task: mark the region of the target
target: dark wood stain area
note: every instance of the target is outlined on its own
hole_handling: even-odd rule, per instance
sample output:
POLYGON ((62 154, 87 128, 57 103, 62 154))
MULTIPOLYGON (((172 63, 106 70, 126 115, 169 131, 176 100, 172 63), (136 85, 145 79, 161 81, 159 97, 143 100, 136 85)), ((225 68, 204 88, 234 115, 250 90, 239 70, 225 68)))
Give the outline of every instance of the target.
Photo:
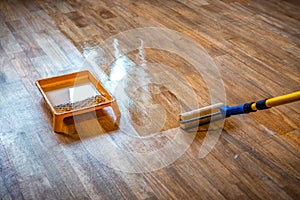
MULTIPOLYGON (((162 148, 170 139, 178 128, 177 116, 180 111, 180 103, 187 109, 189 104, 179 100, 175 93, 157 84, 149 84, 147 76, 150 72, 141 68, 131 71, 127 69, 128 84, 126 90, 130 95, 117 99, 120 103, 126 97, 121 112, 128 111, 129 115, 123 115, 120 120, 129 120, 142 138, 157 134, 156 140, 130 140, 128 136, 120 131, 130 127, 125 123, 116 124, 112 111, 108 108, 95 114, 105 133, 99 136, 99 127, 92 123, 94 116, 87 114, 78 119, 69 118, 65 120, 65 130, 70 134, 57 134, 52 131, 51 118, 34 83, 39 79, 81 70, 86 56, 95 51, 108 38, 128 30, 145 27, 158 27, 171 29, 186 35, 204 48, 218 66, 225 87, 227 104, 231 105, 254 101, 295 91, 300 90, 300 2, 296 0, 277 1, 249 0, 109 0, 64 0, 60 1, 46 0, 2 0, 0 4, 0 199, 256 199, 300 199, 300 103, 298 102, 247 115, 232 117, 226 120, 220 138, 211 152, 204 158, 197 157, 207 132, 199 131, 188 149, 177 160, 163 168, 151 172, 137 173, 125 173, 106 165, 104 160, 98 159, 86 148, 85 143, 103 138, 110 138, 114 145, 126 151, 144 152, 156 148, 162 148), (90 136, 83 141, 77 133, 82 129, 89 130, 90 136), (162 113, 155 109, 157 104, 163 105, 166 111, 162 113), (167 120, 164 126, 159 126, 163 115, 167 120), (135 83, 141 83, 141 87, 132 90, 135 83), (146 128, 152 123, 154 129, 146 128), (135 100, 133 106, 128 99, 135 100), (160 135, 160 131, 169 133, 160 135)), ((121 58, 123 65, 129 68, 133 65, 149 66, 153 63, 158 63, 180 72, 198 97, 200 107, 211 104, 206 81, 195 70, 188 60, 163 50, 144 48, 141 40, 140 49, 130 52, 121 58)), ((163 80, 176 82, 178 80, 153 67, 151 73, 163 80)), ((109 60, 109 56, 98 58, 97 63, 104 74, 100 79, 113 71, 113 67, 104 69, 102 64, 109 60)), ((132 164, 127 166, 128 171, 133 168, 139 169, 143 163, 137 163, 129 157, 122 157, 132 164)), ((166 155, 161 154, 158 160, 163 163, 166 155)), ((118 67, 117 60, 110 65, 118 67)), ((178 88, 185 94, 184 86, 178 88)), ((158 32, 153 38, 161 38, 158 32)), ((217 82, 213 76, 210 80, 217 82)))

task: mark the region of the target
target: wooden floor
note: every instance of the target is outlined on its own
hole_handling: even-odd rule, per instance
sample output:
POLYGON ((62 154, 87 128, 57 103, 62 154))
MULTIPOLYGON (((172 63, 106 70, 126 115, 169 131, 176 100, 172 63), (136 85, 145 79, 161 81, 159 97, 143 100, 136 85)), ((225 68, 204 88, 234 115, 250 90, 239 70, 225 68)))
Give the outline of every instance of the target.
MULTIPOLYGON (((159 162, 166 163, 164 167, 150 172, 132 173, 134 169, 143 169, 142 163, 133 162, 129 165, 119 166, 110 166, 105 159, 98 158, 87 146, 96 141, 100 141, 99 149, 106 150, 106 159, 117 160, 130 160, 126 153, 114 158, 113 149, 102 143, 110 138, 121 151, 129 151, 144 152, 162 148, 173 137, 173 133, 179 130, 176 116, 181 111, 176 95, 167 89, 160 87, 158 95, 156 85, 147 82, 147 71, 140 72, 136 70, 129 75, 129 79, 137 85, 147 83, 148 91, 138 91, 133 102, 126 102, 126 94, 115 94, 121 110, 121 122, 114 124, 114 116, 109 109, 98 114, 97 120, 106 125, 106 134, 100 133, 92 118, 78 119, 79 128, 94 134, 90 139, 81 140, 78 129, 76 134, 74 119, 65 120, 65 129, 68 134, 57 134, 52 131, 51 119, 34 82, 39 79, 81 70, 85 67, 85 58, 110 37, 127 30, 144 27, 161 27, 177 31, 194 40, 205 49, 218 67, 225 87, 227 104, 232 105, 266 98, 300 90, 300 2, 296 0, 279 1, 245 0, 100 0, 64 0, 60 1, 46 0, 2 0, 0 5, 0 199, 264 199, 300 199, 300 106, 299 102, 243 116, 235 116, 226 120, 218 142, 206 157, 199 158, 198 153, 207 133, 203 131, 199 131, 189 148, 177 159, 168 164, 166 155, 159 155, 159 162), (156 112, 152 115, 148 113, 150 104, 160 103, 166 110, 166 123, 161 127, 154 127, 164 113, 156 112), (141 136, 133 136, 127 131, 130 122, 141 136), (153 115, 154 129, 143 131, 153 115), (154 142, 149 140, 153 134, 156 134, 154 142)), ((195 72, 190 62, 167 51, 145 48, 141 44, 141 49, 128 53, 124 59, 129 67, 134 63, 146 66, 155 62, 180 72, 189 83, 197 96, 199 105, 204 106, 211 104, 205 79, 195 72)), ((99 60, 99 69, 104 70, 107 75, 113 72, 114 63, 105 71, 99 60)), ((134 92, 130 83, 126 89, 127 93, 134 92)), ((153 70, 151 73, 159 77, 160 72, 153 70)), ((222 80, 210 78, 217 84, 222 80)), ((184 86, 178 88, 184 91, 184 86)))

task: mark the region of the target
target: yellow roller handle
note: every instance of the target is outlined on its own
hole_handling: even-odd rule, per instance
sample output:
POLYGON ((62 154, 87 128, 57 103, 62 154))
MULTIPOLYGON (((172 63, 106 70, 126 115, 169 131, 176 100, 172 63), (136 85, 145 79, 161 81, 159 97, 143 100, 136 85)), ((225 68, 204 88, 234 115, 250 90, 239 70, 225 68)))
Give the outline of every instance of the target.
MULTIPOLYGON (((300 91, 296 91, 298 92, 295 92, 288 94, 272 98, 270 98, 262 101, 265 101, 265 106, 268 108, 272 107, 289 103, 300 100, 300 91)), ((251 109, 254 110, 260 110, 257 106, 258 102, 251 104, 251 109)))
POLYGON ((181 128, 186 129, 193 127, 197 127, 200 125, 206 124, 212 121, 215 121, 227 118, 233 115, 245 114, 258 111, 256 110, 262 110, 270 108, 276 106, 289 103, 300 100, 300 91, 299 91, 281 96, 276 97, 262 100, 255 102, 251 102, 234 106, 229 106, 221 104, 212 105, 208 107, 197 109, 197 110, 184 113, 179 116, 180 124, 181 128), (208 114, 206 113, 218 108, 219 111, 208 114))

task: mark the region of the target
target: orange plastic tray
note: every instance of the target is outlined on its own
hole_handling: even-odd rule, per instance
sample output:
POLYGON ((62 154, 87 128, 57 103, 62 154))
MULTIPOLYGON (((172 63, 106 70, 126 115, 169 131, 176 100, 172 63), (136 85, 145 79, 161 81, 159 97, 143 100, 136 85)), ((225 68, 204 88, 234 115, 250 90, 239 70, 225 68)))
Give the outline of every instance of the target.
POLYGON ((91 73, 88 70, 82 71, 64 75, 48 78, 42 79, 35 82, 53 116, 53 128, 55 132, 63 132, 63 122, 64 118, 72 116, 95 111, 103 108, 109 106, 111 106, 115 114, 115 115, 119 116, 120 112, 116 101, 109 92, 105 89, 100 81, 91 73))

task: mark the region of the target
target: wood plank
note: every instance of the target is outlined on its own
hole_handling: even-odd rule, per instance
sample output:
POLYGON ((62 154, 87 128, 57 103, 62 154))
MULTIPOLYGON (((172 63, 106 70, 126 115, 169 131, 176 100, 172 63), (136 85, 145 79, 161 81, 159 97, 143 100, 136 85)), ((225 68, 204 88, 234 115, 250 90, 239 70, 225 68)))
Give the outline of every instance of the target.
POLYGON ((17 180, 18 179, 18 175, 11 161, 8 157, 5 149, 0 139, 0 157, 1 179, 1 199, 24 199, 23 195, 21 191, 20 186, 17 180))
POLYGON ((34 36, 31 32, 25 31, 21 32, 23 33, 14 33, 14 36, 16 40, 17 40, 24 52, 27 56, 29 58, 39 57, 45 55, 44 51, 42 49, 37 43, 34 38, 34 36))
POLYGON ((22 52, 22 49, 19 44, 15 39, 13 35, 11 34, 10 34, 6 36, 1 38, 0 41, 0 43, 2 47, 8 56, 11 57, 13 53, 17 53, 22 52))

